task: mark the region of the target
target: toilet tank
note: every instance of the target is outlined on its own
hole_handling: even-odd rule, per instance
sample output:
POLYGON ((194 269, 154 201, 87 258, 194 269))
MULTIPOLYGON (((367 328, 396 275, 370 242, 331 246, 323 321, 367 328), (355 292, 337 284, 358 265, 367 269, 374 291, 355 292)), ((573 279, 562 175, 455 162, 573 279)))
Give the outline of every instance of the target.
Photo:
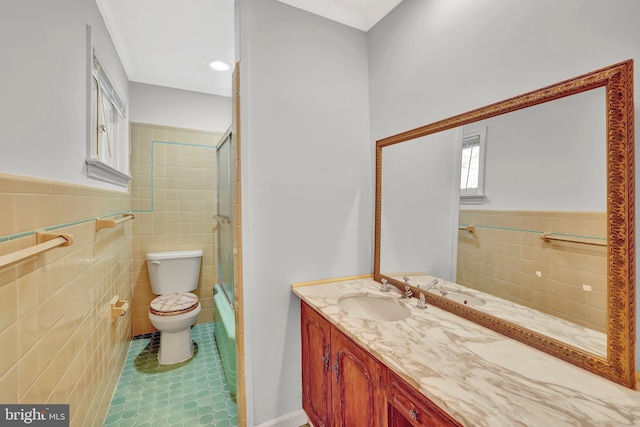
POLYGON ((200 270, 201 261, 203 254, 203 250, 191 250, 187 251, 178 251, 147 253, 146 257, 152 292, 157 295, 162 295, 172 293, 188 292, 197 289, 200 270))

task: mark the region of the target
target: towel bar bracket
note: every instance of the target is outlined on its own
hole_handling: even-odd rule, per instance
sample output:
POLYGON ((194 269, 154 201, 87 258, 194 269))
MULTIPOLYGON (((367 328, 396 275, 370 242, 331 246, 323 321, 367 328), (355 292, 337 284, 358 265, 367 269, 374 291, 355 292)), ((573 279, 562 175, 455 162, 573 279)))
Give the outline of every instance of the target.
POLYGON ((61 237, 66 240, 66 242, 58 246, 62 247, 69 246, 73 244, 73 235, 68 233, 55 233, 43 231, 36 231, 36 244, 44 243, 61 237))
POLYGON ((135 215, 131 213, 128 213, 117 219, 110 219, 96 218, 96 231, 105 228, 112 228, 121 223, 128 220, 135 219, 135 215))

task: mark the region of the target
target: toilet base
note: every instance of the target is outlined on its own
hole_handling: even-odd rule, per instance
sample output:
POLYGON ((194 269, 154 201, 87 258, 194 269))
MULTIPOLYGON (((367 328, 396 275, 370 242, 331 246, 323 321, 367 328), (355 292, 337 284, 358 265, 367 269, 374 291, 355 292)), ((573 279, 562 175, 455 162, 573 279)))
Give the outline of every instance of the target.
POLYGON ((174 364, 183 362, 191 358, 194 352, 194 346, 191 337, 191 328, 189 327, 181 331, 175 332, 167 332, 161 331, 160 336, 160 343, 158 355, 158 360, 159 364, 164 365, 174 364))

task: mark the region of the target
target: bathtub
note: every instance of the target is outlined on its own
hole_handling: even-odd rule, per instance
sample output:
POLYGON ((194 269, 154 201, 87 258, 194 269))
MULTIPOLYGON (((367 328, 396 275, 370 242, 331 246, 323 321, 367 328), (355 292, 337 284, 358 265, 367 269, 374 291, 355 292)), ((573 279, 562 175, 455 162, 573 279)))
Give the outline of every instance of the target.
POLYGON ((220 285, 216 284, 214 287, 214 305, 215 309, 214 322, 214 334, 228 382, 230 392, 236 396, 236 354, 235 331, 235 319, 232 307, 220 285))

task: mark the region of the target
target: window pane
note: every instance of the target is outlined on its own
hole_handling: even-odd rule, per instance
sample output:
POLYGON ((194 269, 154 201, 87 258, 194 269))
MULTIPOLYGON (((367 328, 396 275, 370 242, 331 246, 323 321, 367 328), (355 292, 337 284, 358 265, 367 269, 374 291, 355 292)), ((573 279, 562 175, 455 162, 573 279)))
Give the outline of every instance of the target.
POLYGON ((480 158, 479 154, 480 148, 480 139, 478 135, 473 136, 473 137, 463 140, 461 179, 460 188, 464 190, 469 189, 474 189, 478 188, 479 182, 478 183, 479 173, 479 162, 480 158))
POLYGON ((109 100, 105 97, 100 96, 101 100, 98 116, 98 143, 99 159, 110 165, 112 164, 112 141, 114 133, 114 114, 113 107, 109 100))

